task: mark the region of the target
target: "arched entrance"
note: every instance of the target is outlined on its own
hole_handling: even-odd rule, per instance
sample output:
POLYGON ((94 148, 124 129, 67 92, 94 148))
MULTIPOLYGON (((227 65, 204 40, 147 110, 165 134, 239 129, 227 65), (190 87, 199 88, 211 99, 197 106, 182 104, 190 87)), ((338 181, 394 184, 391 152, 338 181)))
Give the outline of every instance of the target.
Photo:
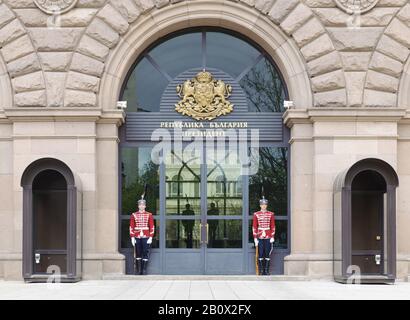
POLYGON ((147 209, 154 214, 157 234, 152 245, 149 273, 182 274, 254 274, 254 259, 255 253, 250 226, 253 212, 257 210, 262 188, 276 214, 277 230, 272 273, 283 274, 283 257, 289 253, 289 237, 288 164, 289 156, 288 131, 283 124, 283 103, 288 97, 287 89, 282 76, 271 57, 261 47, 242 35, 222 28, 201 27, 186 29, 162 38, 151 46, 138 58, 128 74, 119 100, 128 101, 126 124, 120 129, 120 196, 120 250, 127 258, 127 273, 132 273, 132 249, 128 231, 129 216, 136 208, 136 202, 147 184, 147 209), (234 104, 233 112, 213 119, 193 119, 176 111, 176 105, 181 98, 177 93, 176 88, 194 78, 204 70, 208 71, 217 80, 229 85, 232 90, 229 100, 234 104), (207 140, 188 155, 180 152, 195 139, 186 128, 199 128, 199 133, 207 131, 214 133, 216 128, 223 132, 228 128, 235 129, 257 130, 259 135, 255 150, 245 147, 249 162, 258 169, 245 176, 237 160, 239 156, 238 145, 245 146, 252 140, 248 132, 235 145, 227 138, 226 148, 217 150, 213 139, 207 140), (161 156, 165 161, 157 164, 151 156, 156 146, 155 133, 158 128, 171 134, 169 138, 170 148, 161 156), (179 134, 174 129, 175 122, 184 126, 179 134))
POLYGON ((23 189, 23 276, 26 281, 47 281, 52 274, 56 281, 78 281, 81 276, 81 221, 80 216, 81 212, 80 205, 81 196, 79 195, 73 173, 67 165, 57 159, 45 158, 36 161, 29 165, 24 172, 21 181, 23 189), (61 274, 61 278, 54 277, 61 274))
POLYGON ((394 169, 384 161, 377 159, 365 159, 356 163, 348 170, 340 174, 336 181, 334 189, 334 276, 337 281, 346 282, 354 277, 362 282, 374 283, 381 282, 394 282, 396 275, 396 190, 398 184, 398 177, 394 169))

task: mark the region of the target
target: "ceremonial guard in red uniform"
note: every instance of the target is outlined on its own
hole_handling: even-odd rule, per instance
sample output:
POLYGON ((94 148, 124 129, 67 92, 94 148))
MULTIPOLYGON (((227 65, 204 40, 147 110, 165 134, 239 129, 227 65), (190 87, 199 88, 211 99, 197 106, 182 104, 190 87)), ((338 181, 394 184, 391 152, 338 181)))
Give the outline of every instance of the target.
POLYGON ((138 202, 138 211, 131 214, 130 223, 130 235, 132 244, 134 248, 135 264, 135 272, 137 275, 138 269, 140 275, 146 274, 145 273, 149 255, 149 251, 155 231, 155 228, 153 216, 151 213, 146 211, 146 201, 143 195, 138 202))
POLYGON ((260 275, 270 275, 270 255, 272 251, 273 247, 275 231, 275 222, 274 213, 267 210, 268 200, 263 197, 260 201, 260 206, 261 210, 254 213, 253 220, 253 234, 255 245, 258 249, 258 266, 260 275))

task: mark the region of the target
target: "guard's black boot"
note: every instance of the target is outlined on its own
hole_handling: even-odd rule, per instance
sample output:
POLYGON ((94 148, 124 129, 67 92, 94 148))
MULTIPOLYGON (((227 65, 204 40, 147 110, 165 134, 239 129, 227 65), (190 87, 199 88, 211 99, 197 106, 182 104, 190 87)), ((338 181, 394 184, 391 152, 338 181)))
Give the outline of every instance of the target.
POLYGON ((140 271, 141 268, 140 263, 141 260, 135 259, 134 272, 135 275, 138 275, 140 271))
POLYGON ((265 259, 265 267, 264 274, 266 275, 270 275, 270 260, 265 259))
POLYGON ((147 270, 148 262, 147 260, 145 261, 144 262, 143 275, 146 275, 147 274, 147 270))
POLYGON ((141 261, 140 270, 139 274, 142 275, 144 274, 144 270, 146 262, 143 260, 139 260, 141 261))
POLYGON ((263 270, 264 272, 263 265, 263 260, 258 259, 258 267, 259 275, 263 275, 263 270))
POLYGON ((264 260, 266 259, 262 260, 262 275, 266 275, 266 269, 265 264, 266 266, 266 260, 264 260))
POLYGON ((148 260, 147 260, 145 261, 144 262, 144 267, 143 274, 146 275, 147 274, 148 260))

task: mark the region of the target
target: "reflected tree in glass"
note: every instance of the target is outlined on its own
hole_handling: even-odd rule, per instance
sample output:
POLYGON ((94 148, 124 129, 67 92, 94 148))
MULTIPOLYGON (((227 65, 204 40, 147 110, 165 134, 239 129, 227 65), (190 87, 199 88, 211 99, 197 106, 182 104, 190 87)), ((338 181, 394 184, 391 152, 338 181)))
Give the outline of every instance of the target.
POLYGON ((283 104, 286 96, 285 88, 282 80, 274 65, 267 59, 265 57, 258 63, 241 79, 240 84, 247 96, 248 104, 248 108, 250 112, 284 112, 283 104))
POLYGON ((147 210, 155 215, 158 213, 159 207, 158 208, 159 200, 159 166, 153 163, 150 158, 139 162, 138 152, 142 153, 142 152, 146 153, 148 151, 141 148, 129 149, 123 149, 123 156, 124 160, 122 163, 122 215, 128 215, 137 210, 137 203, 144 191, 145 183, 147 186, 145 198, 147 201, 147 210), (131 168, 127 168, 127 166, 134 166, 131 168), (129 161, 131 157, 134 161, 129 161))
MULTIPOLYGON (((288 182, 287 171, 288 149, 286 148, 261 147, 259 150, 259 169, 256 175, 250 176, 249 185, 249 201, 250 214, 260 210, 259 205, 259 200, 262 196, 262 185, 263 187, 265 196, 269 201, 269 205, 268 209, 274 211, 276 215, 287 216, 287 188, 288 182)), ((253 161, 257 161, 255 158, 253 161)))

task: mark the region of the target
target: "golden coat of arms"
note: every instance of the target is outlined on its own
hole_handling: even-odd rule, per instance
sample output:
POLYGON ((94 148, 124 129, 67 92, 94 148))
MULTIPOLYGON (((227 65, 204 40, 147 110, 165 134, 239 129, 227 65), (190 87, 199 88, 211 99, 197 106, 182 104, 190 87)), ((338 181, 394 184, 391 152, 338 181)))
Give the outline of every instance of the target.
POLYGON ((182 85, 178 85, 176 89, 179 96, 182 100, 175 105, 176 109, 175 110, 183 115, 189 116, 197 120, 212 120, 220 116, 228 114, 233 111, 233 105, 227 100, 232 92, 232 87, 220 80, 215 80, 210 72, 202 71, 197 74, 193 79, 185 81, 182 85))

